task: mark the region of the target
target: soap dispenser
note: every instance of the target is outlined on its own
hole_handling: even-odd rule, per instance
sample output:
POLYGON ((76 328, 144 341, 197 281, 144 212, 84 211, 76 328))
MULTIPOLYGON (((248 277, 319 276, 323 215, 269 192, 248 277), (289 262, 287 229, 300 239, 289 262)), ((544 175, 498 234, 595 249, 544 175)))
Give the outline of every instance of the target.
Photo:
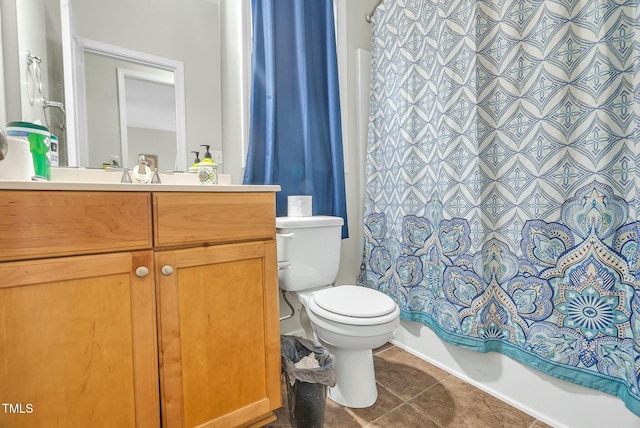
POLYGON ((199 165, 201 161, 199 158, 199 152, 197 151, 192 151, 190 152, 195 154, 195 158, 191 167, 189 167, 189 173, 198 173, 199 165))
POLYGON ((206 148, 206 150, 203 159, 199 162, 198 173, 200 184, 217 184, 217 165, 214 160, 213 160, 209 151, 210 145, 200 145, 206 148))

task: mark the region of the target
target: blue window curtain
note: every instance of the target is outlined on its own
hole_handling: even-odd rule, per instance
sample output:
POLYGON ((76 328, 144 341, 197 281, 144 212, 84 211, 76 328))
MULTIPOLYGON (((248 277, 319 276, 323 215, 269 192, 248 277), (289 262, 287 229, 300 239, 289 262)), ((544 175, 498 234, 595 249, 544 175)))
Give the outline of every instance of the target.
POLYGON ((333 7, 333 0, 252 0, 252 9, 254 41, 252 63, 252 88, 249 147, 244 178, 244 184, 279 184, 282 190, 276 196, 276 215, 287 216, 287 197, 291 195, 311 195, 313 200, 313 214, 338 216, 344 219, 342 238, 348 237, 337 64, 333 7))

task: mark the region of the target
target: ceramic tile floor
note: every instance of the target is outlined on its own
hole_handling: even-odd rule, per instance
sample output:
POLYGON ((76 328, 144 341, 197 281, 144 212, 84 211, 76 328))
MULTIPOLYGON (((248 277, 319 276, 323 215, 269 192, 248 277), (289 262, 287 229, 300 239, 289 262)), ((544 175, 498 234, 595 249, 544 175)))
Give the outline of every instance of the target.
MULTIPOLYGON (((374 351, 374 361, 378 391, 378 399, 374 406, 364 409, 349 409, 338 405, 327 399, 324 428, 336 428, 366 427, 375 428, 442 428, 446 427, 465 428, 544 428, 548 425, 436 367, 390 343, 374 351)), ((286 402, 286 386, 283 385, 283 407, 276 412, 278 419, 267 427, 291 427, 286 402)))

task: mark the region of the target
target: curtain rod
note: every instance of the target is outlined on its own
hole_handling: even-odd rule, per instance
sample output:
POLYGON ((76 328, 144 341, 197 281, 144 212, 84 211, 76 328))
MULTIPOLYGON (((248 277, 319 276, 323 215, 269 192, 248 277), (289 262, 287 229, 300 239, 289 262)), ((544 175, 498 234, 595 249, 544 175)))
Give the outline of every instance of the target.
POLYGON ((378 0, 378 1, 372 9, 371 11, 366 14, 365 13, 365 18, 368 23, 372 23, 372 19, 376 9, 381 4, 383 0, 378 0))

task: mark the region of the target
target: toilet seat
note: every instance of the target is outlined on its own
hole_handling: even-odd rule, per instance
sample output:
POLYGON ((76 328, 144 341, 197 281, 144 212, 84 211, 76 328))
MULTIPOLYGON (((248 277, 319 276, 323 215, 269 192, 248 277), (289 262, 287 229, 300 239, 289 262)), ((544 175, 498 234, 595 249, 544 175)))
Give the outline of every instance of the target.
POLYGON ((391 298, 382 292, 359 286, 345 285, 324 289, 313 293, 309 299, 309 309, 315 314, 328 320, 351 325, 372 325, 383 324, 397 319, 399 312, 399 308, 391 298))

